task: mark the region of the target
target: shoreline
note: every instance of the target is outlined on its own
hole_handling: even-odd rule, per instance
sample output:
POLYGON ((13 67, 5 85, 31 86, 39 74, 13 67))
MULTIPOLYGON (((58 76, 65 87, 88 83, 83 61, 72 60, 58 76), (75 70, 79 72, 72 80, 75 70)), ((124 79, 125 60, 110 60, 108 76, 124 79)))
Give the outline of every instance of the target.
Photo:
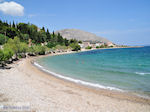
POLYGON ((140 94, 135 92, 124 90, 111 86, 104 86, 97 83, 94 83, 86 81, 81 80, 66 76, 59 74, 56 73, 46 69, 36 62, 32 60, 31 63, 31 64, 41 71, 45 73, 61 80, 63 80, 67 82, 70 82, 75 84, 80 85, 84 87, 84 86, 90 88, 98 90, 102 90, 101 89, 108 91, 115 91, 122 94, 128 94, 130 96, 142 98, 148 100, 150 100, 150 97, 143 94, 140 94))
POLYGON ((134 48, 145 47, 143 46, 132 46, 130 47, 123 47, 109 48, 91 49, 83 49, 80 51, 76 52, 72 51, 68 52, 63 52, 51 54, 43 55, 34 57, 34 58, 31 62, 31 64, 41 71, 52 76, 61 80, 62 80, 73 83, 79 85, 94 89, 102 89, 110 91, 115 91, 120 93, 127 94, 130 96, 130 95, 134 97, 138 97, 143 99, 150 100, 150 97, 148 96, 143 95, 145 94, 140 94, 135 92, 129 91, 124 90, 110 86, 104 86, 97 83, 93 83, 77 79, 76 79, 66 76, 59 74, 56 73, 46 69, 35 61, 37 58, 41 58, 50 56, 63 55, 75 53, 86 52, 96 50, 112 49, 125 48, 134 48))
MULTIPOLYGON (((74 79, 70 77, 65 76, 60 74, 57 74, 44 68, 35 61, 38 58, 46 57, 49 56, 62 55, 74 53, 80 53, 78 52, 68 52, 66 53, 58 53, 45 56, 35 57, 35 58, 31 60, 31 64, 39 70, 45 73, 46 74, 56 78, 60 80, 62 80, 69 83, 73 83, 73 84, 85 87, 90 89, 99 90, 97 91, 101 90, 99 91, 104 90, 109 91, 113 93, 113 92, 121 94, 126 95, 132 98, 133 97, 138 99, 138 97, 141 101, 141 99, 144 100, 149 100, 148 103, 149 101, 148 105, 149 103, 150 105, 150 98, 139 94, 133 93, 135 92, 128 91, 124 91, 124 90, 113 87, 105 87, 102 85, 96 84, 97 86, 96 85, 95 87, 95 83, 92 83, 84 81, 78 79, 74 79)), ((81 52, 85 52, 95 50, 100 50, 98 49, 90 49, 92 50, 79 51, 81 52)), ((103 48, 106 49, 112 49, 110 48, 103 48)), ((131 98, 130 100, 132 101, 131 98)))
POLYGON ((57 112, 64 111, 62 112, 74 111, 82 112, 84 111, 95 112, 104 111, 102 112, 110 111, 114 112, 118 111, 123 112, 128 111, 141 112, 141 111, 145 112, 149 112, 150 108, 150 100, 126 93, 121 93, 116 91, 103 89, 98 89, 92 88, 71 82, 60 79, 46 73, 37 68, 38 67, 33 66, 32 62, 36 59, 38 58, 47 56, 64 54, 65 53, 60 53, 58 54, 51 54, 42 56, 34 57, 29 57, 25 59, 22 59, 14 63, 12 69, 8 70, 1 70, 0 73, 1 78, 0 79, 0 103, 5 102, 29 102, 31 106, 31 110, 34 111, 44 111, 51 112, 49 111, 57 112))

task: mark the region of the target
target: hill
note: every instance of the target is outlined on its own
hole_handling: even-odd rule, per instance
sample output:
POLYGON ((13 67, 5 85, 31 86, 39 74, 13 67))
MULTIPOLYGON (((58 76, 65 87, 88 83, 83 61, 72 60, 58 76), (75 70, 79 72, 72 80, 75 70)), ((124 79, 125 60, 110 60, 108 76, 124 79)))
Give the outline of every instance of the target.
POLYGON ((113 43, 105 38, 101 37, 89 32, 84 31, 77 29, 64 29, 62 30, 54 32, 56 33, 60 33, 60 36, 61 34, 64 38, 71 39, 75 39, 83 41, 100 42, 104 42, 105 43, 109 42, 113 43))

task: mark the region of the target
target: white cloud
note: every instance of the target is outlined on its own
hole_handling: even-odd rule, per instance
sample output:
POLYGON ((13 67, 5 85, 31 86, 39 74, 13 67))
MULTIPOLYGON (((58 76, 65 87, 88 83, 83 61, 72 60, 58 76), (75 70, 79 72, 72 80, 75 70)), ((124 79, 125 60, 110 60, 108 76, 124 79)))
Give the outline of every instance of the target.
MULTIPOLYGON (((11 1, 12 2, 6 2, 0 3, 0 11, 4 13, 5 14, 7 14, 13 16, 23 16, 24 14, 24 7, 21 5, 15 2, 11 1)), ((1 0, 1 1, 2 1, 3 0, 1 0)))

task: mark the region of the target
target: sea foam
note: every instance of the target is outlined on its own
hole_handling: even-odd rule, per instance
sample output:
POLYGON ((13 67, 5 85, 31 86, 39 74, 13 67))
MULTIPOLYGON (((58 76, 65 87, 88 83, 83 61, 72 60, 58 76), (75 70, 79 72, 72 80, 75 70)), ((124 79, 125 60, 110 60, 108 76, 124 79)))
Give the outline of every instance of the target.
POLYGON ((45 72, 46 72, 56 77, 66 80, 76 83, 81 84, 87 86, 98 88, 104 89, 115 90, 122 92, 124 91, 118 88, 106 86, 101 85, 96 83, 92 83, 80 80, 71 78, 66 76, 61 75, 54 72, 50 71, 46 69, 42 66, 40 65, 36 62, 34 62, 34 65, 39 68, 45 72))
POLYGON ((138 72, 134 72, 137 74, 142 76, 146 75, 150 75, 150 73, 138 72))

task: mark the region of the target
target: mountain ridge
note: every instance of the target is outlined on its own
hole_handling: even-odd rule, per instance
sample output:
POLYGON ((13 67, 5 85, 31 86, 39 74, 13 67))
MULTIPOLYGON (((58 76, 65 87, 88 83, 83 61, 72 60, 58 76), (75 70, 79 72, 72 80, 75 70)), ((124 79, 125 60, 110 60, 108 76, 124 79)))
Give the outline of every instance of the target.
POLYGON ((105 38, 100 36, 97 36, 96 34, 81 30, 77 29, 62 29, 64 30, 59 30, 54 33, 58 33, 56 34, 60 33, 60 36, 61 34, 64 38, 71 39, 75 39, 83 41, 99 42, 103 42, 106 43, 111 42, 112 44, 112 42, 105 38))

